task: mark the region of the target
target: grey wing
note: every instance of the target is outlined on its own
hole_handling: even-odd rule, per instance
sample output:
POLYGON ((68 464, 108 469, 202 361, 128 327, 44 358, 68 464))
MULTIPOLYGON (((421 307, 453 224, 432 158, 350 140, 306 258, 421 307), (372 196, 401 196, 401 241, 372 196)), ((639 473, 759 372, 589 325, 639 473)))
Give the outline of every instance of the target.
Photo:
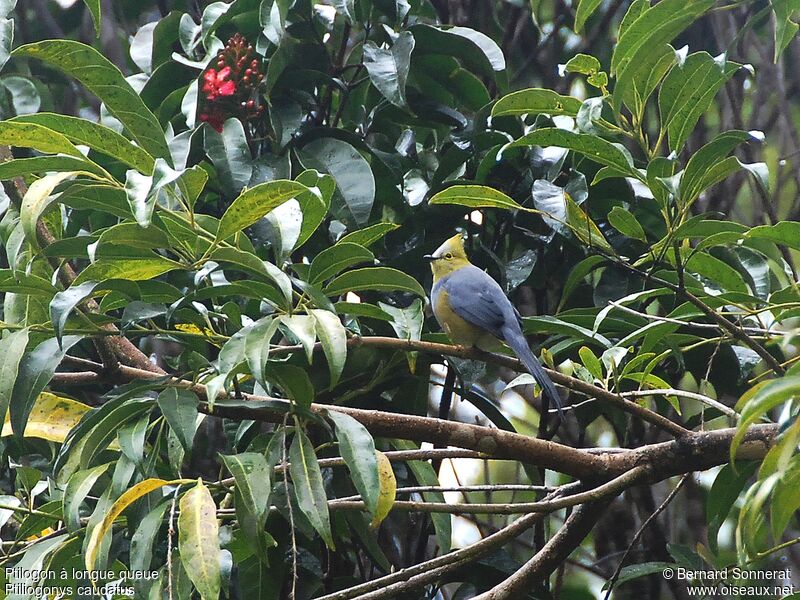
POLYGON ((488 274, 473 266, 464 268, 453 273, 446 283, 446 287, 451 308, 455 313, 468 322, 489 332, 496 337, 503 339, 502 328, 506 325, 508 317, 515 318, 514 309, 500 287, 488 274))

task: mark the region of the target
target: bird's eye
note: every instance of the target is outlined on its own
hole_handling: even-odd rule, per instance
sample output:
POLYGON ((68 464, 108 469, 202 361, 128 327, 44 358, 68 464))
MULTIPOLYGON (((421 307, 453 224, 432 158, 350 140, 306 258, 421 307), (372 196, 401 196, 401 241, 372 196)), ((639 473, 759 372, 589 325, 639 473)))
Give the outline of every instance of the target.
POLYGON ((450 253, 446 253, 444 258, 449 260, 453 258, 453 255, 450 253))

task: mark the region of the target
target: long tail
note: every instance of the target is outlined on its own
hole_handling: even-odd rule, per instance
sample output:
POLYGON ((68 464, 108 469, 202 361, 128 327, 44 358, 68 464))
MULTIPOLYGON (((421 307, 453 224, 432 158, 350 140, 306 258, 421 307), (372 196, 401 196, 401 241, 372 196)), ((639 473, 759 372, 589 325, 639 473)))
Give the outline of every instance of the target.
POLYGON ((555 386, 538 359, 529 348, 527 341, 521 331, 515 331, 504 328, 503 332, 505 341, 512 349, 531 375, 541 387, 544 395, 549 401, 549 403, 557 408, 559 419, 563 421, 564 417, 562 409, 561 399, 555 386))

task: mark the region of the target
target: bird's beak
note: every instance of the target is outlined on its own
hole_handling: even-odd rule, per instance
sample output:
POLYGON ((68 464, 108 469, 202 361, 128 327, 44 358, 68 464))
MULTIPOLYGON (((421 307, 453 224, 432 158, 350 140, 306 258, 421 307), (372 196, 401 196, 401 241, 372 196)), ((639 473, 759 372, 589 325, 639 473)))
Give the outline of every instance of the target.
POLYGON ((432 261, 436 259, 435 258, 433 255, 427 254, 423 256, 424 259, 428 261, 432 261))

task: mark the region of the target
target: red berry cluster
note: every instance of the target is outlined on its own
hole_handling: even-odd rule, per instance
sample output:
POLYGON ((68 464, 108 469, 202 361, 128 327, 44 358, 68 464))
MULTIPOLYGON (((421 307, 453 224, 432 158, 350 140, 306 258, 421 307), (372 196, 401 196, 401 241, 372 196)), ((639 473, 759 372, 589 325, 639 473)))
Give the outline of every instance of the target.
POLYGON ((257 88, 264 76, 261 70, 261 63, 253 48, 242 35, 237 33, 229 39, 223 50, 217 55, 216 60, 202 75, 203 106, 199 115, 199 120, 208 123, 218 131, 222 131, 223 122, 230 117, 238 117, 246 122, 262 115, 265 107, 257 102, 257 88))

